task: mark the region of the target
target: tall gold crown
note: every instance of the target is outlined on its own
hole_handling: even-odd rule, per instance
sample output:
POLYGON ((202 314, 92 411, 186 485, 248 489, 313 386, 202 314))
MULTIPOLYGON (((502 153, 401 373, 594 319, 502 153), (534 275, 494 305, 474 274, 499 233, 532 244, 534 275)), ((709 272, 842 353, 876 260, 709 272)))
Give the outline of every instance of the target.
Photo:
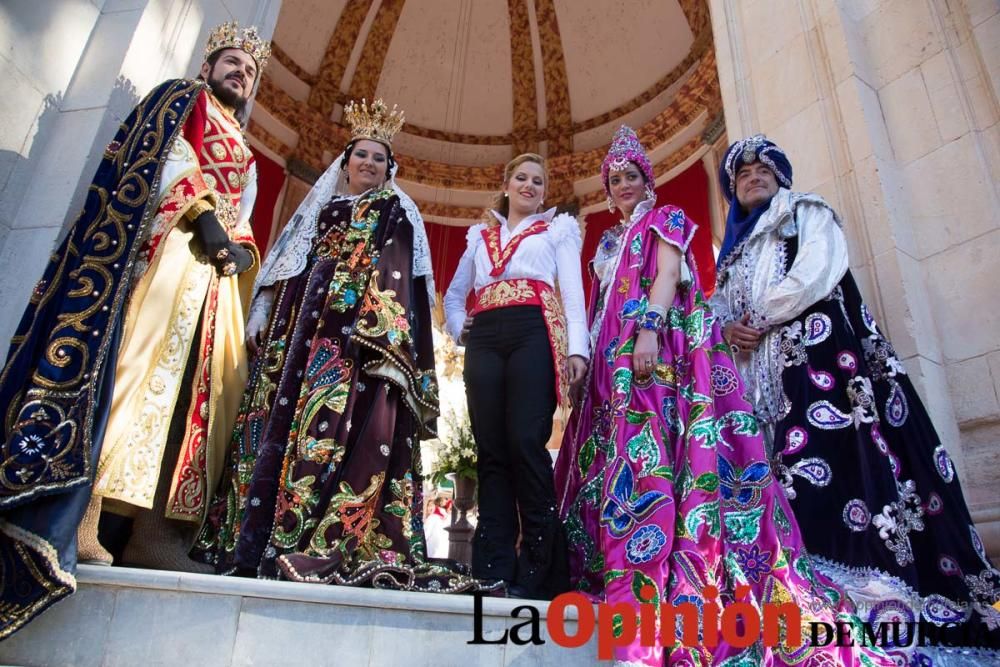
POLYGON ((259 70, 263 69, 271 55, 271 42, 260 39, 256 26, 249 26, 240 33, 238 22, 234 21, 222 23, 211 31, 205 49, 205 59, 220 50, 231 48, 241 49, 253 57, 259 70))
POLYGON ((390 111, 386 104, 380 99, 375 100, 369 109, 363 98, 360 105, 353 101, 344 108, 344 120, 351 128, 351 139, 371 139, 391 145, 392 138, 402 127, 404 123, 404 113, 394 105, 390 111))

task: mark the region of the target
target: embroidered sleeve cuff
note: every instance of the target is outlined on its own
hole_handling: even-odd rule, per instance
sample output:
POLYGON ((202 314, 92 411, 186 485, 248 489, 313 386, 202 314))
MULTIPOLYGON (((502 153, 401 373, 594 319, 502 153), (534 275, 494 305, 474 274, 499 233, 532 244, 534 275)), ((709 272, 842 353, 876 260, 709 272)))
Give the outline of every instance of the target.
POLYGON ((206 212, 210 212, 215 210, 215 208, 207 198, 202 198, 192 203, 188 208, 184 215, 185 219, 191 222, 195 221, 200 215, 206 212))

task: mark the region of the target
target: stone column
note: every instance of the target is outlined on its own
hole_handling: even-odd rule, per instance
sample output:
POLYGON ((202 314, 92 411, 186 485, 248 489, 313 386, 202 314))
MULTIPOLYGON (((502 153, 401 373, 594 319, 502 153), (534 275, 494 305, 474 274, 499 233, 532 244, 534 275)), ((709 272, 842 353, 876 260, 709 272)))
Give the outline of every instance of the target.
POLYGON ((104 148, 137 101, 164 79, 196 75, 203 59, 203 49, 209 30, 220 22, 236 19, 242 24, 257 24, 264 36, 272 34, 282 0, 5 0, 0 16, 0 73, 8 87, 0 108, 0 267, 0 346, 5 350, 29 295, 62 231, 74 220, 104 148))
POLYGON ((1000 253, 1000 107, 996 98, 1000 89, 1000 5, 991 0, 887 0, 880 2, 845 0, 709 0, 729 138, 763 131, 787 150, 795 169, 795 189, 821 193, 843 216, 850 244, 851 266, 865 296, 900 354, 961 474, 967 500, 991 554, 1000 554, 1000 501, 995 491, 1000 479, 1000 336, 1000 296, 992 270, 1000 253))

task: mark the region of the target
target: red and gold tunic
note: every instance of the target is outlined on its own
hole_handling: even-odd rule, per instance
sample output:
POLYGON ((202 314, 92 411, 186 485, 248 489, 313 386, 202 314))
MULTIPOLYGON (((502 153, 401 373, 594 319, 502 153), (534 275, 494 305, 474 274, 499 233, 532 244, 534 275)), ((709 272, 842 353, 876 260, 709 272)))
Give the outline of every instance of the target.
POLYGON ((204 89, 160 168, 159 188, 160 204, 136 266, 135 286, 123 328, 110 417, 95 481, 95 492, 106 499, 105 507, 128 514, 136 507, 151 508, 160 474, 172 473, 166 517, 200 522, 207 496, 217 483, 241 391, 246 379, 247 360, 243 342, 246 311, 259 258, 249 222, 256 193, 256 170, 252 153, 232 112, 204 89), (192 221, 206 210, 213 210, 232 240, 246 246, 256 258, 253 269, 237 276, 220 277, 206 259, 194 234, 192 221), (168 435, 184 432, 177 460, 163 461, 168 435), (183 419, 183 430, 170 427, 183 419), (193 363, 193 375, 184 371, 193 363))

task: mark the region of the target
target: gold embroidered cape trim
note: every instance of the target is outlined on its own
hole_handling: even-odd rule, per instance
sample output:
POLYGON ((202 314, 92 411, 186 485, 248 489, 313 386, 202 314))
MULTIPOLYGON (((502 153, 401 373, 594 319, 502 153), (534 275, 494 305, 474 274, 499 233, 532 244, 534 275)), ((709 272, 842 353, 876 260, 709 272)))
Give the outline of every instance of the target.
MULTIPOLYGON (((102 168, 114 173, 112 189, 93 184, 82 214, 61 249, 52 256, 50 267, 34 292, 29 303, 31 319, 18 334, 16 343, 0 376, 0 385, 12 381, 9 375, 21 355, 31 352, 24 343, 39 336, 48 344, 43 354, 46 362, 59 369, 71 362, 80 371, 68 379, 45 376, 36 363, 24 383, 27 387, 9 404, 6 419, 8 444, 17 439, 20 426, 14 423, 19 414, 33 414, 36 428, 52 422, 52 433, 72 427, 71 441, 60 446, 65 454, 79 446, 80 469, 65 470, 53 481, 37 480, 0 498, 0 507, 21 505, 38 496, 66 490, 88 483, 93 473, 90 454, 96 413, 95 401, 113 340, 106 322, 119 316, 130 294, 135 265, 156 211, 156 197, 150 195, 158 190, 166 154, 194 106, 190 101, 206 84, 181 80, 166 83, 142 102, 130 118, 134 125, 124 124, 115 139, 104 152, 102 168), (84 287, 95 295, 76 312, 61 312, 57 329, 43 333, 37 331, 47 316, 46 310, 54 298, 80 298, 84 287), (93 331, 96 348, 80 336, 80 332, 93 331), (51 415, 38 411, 43 404, 56 411, 51 415), (67 292, 70 281, 76 281, 82 288, 67 292), (88 224, 80 221, 88 214, 93 220, 88 224), (86 243, 102 237, 102 244, 86 243), (140 209, 134 204, 146 197, 140 209), (120 277, 108 282, 108 275, 120 277), (59 417, 55 423, 45 417, 59 417)), ((63 452, 49 458, 62 459, 63 452)))
MULTIPOLYGON (((12 554, 28 572, 36 585, 45 591, 44 595, 35 599, 28 604, 7 606, 1 610, 4 622, 0 627, 0 641, 6 639, 53 603, 75 592, 77 586, 75 576, 60 567, 57 551, 49 542, 34 533, 21 528, 0 518, 0 532, 9 537, 13 545, 12 554), (45 568, 45 572, 41 571, 40 566, 45 568)), ((7 585, 14 585, 13 581, 7 585)))

